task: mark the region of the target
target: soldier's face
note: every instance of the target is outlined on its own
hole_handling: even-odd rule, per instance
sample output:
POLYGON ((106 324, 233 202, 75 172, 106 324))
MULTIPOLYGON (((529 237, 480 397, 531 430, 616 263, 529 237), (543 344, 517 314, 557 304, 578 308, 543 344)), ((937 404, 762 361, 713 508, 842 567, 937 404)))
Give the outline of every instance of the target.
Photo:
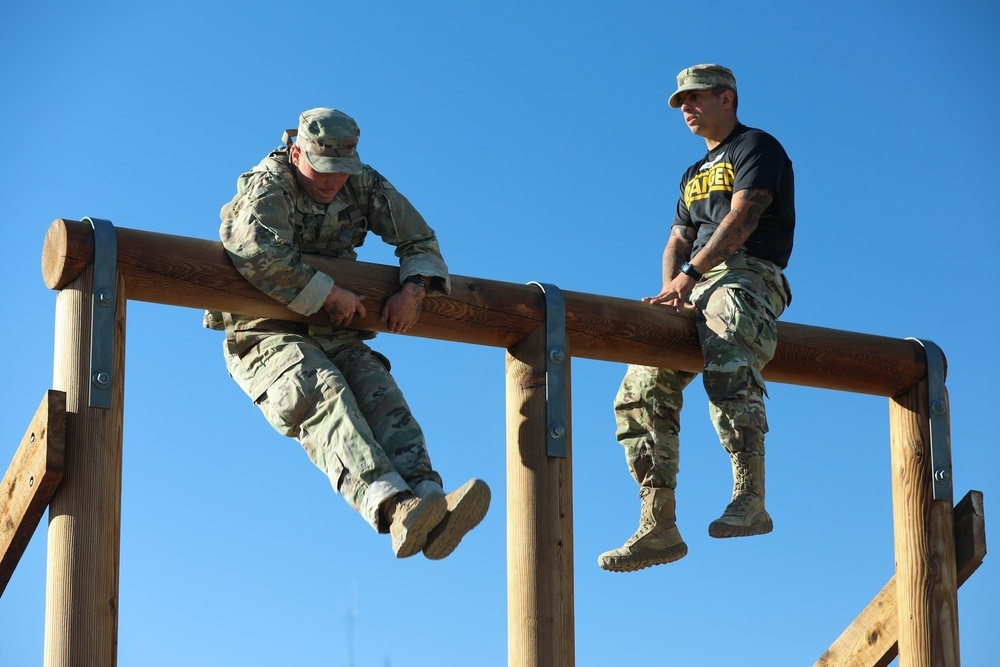
POLYGON ((290 154, 292 162, 297 168, 297 179, 300 185, 313 200, 320 204, 328 204, 332 202, 349 178, 349 174, 339 173, 323 173, 315 171, 306 159, 301 155, 301 150, 293 144, 290 154))
POLYGON ((704 137, 712 137, 718 128, 726 122, 726 109, 731 107, 731 102, 727 103, 731 96, 726 97, 728 90, 719 95, 709 88, 704 90, 693 90, 682 93, 680 99, 681 103, 680 110, 682 111, 685 123, 694 134, 704 137))

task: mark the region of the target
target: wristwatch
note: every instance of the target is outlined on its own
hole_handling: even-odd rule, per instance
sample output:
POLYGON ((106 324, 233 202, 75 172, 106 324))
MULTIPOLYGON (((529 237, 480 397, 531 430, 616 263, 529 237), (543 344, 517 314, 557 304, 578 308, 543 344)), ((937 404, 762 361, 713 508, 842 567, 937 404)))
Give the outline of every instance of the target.
POLYGON ((695 269, 690 263, 686 262, 679 267, 679 272, 689 276, 696 280, 701 280, 702 274, 695 269))
POLYGON ((421 275, 417 274, 418 275, 412 275, 403 280, 403 284, 413 283, 418 285, 426 291, 427 287, 426 282, 421 275))

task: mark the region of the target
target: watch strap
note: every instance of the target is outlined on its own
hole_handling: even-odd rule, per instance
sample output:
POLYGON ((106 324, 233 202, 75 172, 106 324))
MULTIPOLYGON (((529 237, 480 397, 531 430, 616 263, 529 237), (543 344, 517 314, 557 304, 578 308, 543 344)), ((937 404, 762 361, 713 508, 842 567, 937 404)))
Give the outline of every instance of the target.
POLYGON ((679 272, 683 273, 697 280, 701 280, 702 274, 695 269, 689 262, 685 262, 679 267, 679 272))

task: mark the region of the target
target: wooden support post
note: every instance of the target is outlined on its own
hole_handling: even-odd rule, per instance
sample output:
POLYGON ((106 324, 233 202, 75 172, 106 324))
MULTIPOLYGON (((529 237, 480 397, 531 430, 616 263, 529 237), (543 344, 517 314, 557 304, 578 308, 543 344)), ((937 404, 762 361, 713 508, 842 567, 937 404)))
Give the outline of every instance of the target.
MULTIPOLYGON (((508 663, 512 667, 572 667, 575 663, 571 457, 571 419, 567 419, 566 458, 548 457, 547 446, 545 372, 546 364, 545 326, 541 326, 507 351, 506 360, 507 427, 508 663)), ((566 359, 567 417, 570 404, 569 355, 566 359)))
MULTIPOLYGON (((897 600, 897 580, 894 575, 890 580, 814 665, 814 667, 887 667, 898 655, 899 618, 897 600)), ((963 585, 982 563, 986 554, 986 542, 983 493, 973 490, 968 493, 954 509, 954 517, 957 573, 959 586, 963 585)))
POLYGON ((0 594, 2 594, 63 476, 64 466, 65 418, 65 393, 50 389, 43 398, 0 485, 0 580, 0 594))
POLYGON ((113 343, 112 408, 89 408, 92 289, 93 266, 57 295, 54 373, 54 387, 66 393, 67 421, 65 475, 50 505, 47 563, 44 656, 45 667, 115 666, 117 659, 118 600, 118 576, 120 545, 125 312, 126 302, 123 280, 117 279, 113 343))
POLYGON ((896 561, 896 586, 899 626, 898 648, 900 667, 957 667, 959 663, 957 588, 953 515, 951 501, 933 501, 928 384, 926 378, 908 391, 890 400, 890 427, 894 541, 896 561))

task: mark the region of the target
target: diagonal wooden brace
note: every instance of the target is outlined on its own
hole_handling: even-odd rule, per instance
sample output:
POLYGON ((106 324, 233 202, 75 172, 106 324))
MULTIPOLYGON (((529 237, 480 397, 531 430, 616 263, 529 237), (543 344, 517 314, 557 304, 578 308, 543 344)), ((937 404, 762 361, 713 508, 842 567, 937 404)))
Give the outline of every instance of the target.
POLYGON ((65 456, 66 410, 66 393, 50 389, 43 398, 0 485, 0 594, 1 596, 31 538, 63 477, 65 456))
MULTIPOLYGON (((896 580, 895 575, 820 658, 813 667, 886 667, 898 656, 898 623, 896 593, 896 580)), ((983 562, 986 552, 985 520, 982 492, 971 490, 954 509, 954 525, 957 572, 959 585, 963 584, 983 562)))

